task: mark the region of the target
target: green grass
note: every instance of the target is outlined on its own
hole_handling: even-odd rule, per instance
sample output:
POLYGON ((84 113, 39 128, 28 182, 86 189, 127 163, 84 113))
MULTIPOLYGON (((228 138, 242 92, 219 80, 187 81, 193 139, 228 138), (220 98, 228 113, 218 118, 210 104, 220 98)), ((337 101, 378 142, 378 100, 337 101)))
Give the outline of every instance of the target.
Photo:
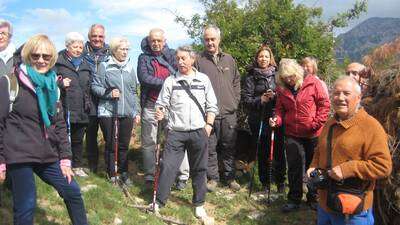
MULTIPOLYGON (((314 225, 316 218, 315 212, 310 210, 305 205, 297 212, 286 214, 280 213, 280 208, 285 202, 283 195, 272 203, 268 204, 248 198, 248 193, 246 187, 240 191, 235 193, 225 188, 219 187, 216 193, 208 193, 206 200, 206 209, 209 214, 215 218, 216 224, 237 224, 248 225, 252 224, 263 225, 314 225), (261 215, 256 219, 251 219, 247 217, 253 213, 257 213, 261 215)), ((128 204, 132 204, 124 196, 121 190, 110 183, 105 178, 105 172, 98 174, 91 174, 87 179, 76 178, 82 189, 86 188, 90 185, 96 185, 96 187, 83 192, 83 196, 89 221, 91 225, 101 225, 114 224, 115 217, 121 219, 123 224, 132 225, 136 224, 141 225, 146 224, 155 225, 164 223, 152 215, 144 213, 136 209, 129 207, 128 204)), ((37 208, 35 214, 35 224, 44 225, 51 225, 70 224, 69 218, 64 204, 62 200, 54 189, 37 178, 36 180, 37 188, 37 208)), ((200 224, 194 216, 193 210, 191 204, 192 194, 191 183, 189 183, 186 189, 182 191, 173 190, 166 207, 161 210, 162 215, 170 216, 190 224, 200 224)), ((129 153, 130 165, 130 170, 134 184, 130 189, 131 194, 136 197, 144 200, 144 204, 150 204, 152 197, 152 193, 145 190, 141 168, 141 155, 137 146, 129 153)), ((10 191, 2 190, 2 207, 0 207, 0 225, 12 225, 12 203, 10 191)), ((239 180, 244 188, 248 180, 249 175, 245 174, 239 180)), ((255 189, 260 189, 258 182, 255 189)))

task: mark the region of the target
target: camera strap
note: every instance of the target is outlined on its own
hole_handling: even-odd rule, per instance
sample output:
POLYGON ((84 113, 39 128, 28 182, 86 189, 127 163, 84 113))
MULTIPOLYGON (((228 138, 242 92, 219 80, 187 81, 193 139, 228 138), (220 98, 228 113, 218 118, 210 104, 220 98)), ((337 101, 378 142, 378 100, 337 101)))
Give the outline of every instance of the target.
POLYGON ((337 124, 335 123, 329 127, 327 138, 327 170, 333 169, 332 168, 332 144, 333 130, 337 124))

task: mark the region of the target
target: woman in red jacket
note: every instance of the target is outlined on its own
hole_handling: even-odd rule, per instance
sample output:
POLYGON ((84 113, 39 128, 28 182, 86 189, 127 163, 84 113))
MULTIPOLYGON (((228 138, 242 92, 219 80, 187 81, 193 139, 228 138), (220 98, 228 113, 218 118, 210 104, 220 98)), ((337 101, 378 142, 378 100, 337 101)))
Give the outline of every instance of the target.
MULTIPOLYGON (((330 105, 329 98, 320 81, 316 76, 308 76, 304 77, 304 69, 293 59, 281 59, 276 79, 278 85, 277 92, 276 116, 269 121, 271 127, 285 125, 286 147, 286 151, 288 167, 288 176, 289 184, 288 203, 283 206, 282 211, 289 212, 299 209, 303 193, 303 175, 309 166, 313 156, 314 149, 317 143, 317 138, 321 132, 322 128, 328 117, 330 105)), ((315 191, 308 191, 307 196, 307 201, 312 207, 316 204, 315 191)))

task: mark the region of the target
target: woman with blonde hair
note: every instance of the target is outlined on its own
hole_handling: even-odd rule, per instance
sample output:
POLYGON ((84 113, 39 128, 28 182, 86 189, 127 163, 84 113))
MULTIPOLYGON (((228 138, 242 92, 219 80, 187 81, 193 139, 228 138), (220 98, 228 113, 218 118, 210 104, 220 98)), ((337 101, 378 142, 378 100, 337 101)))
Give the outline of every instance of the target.
POLYGON ((54 187, 65 202, 71 221, 73 225, 87 225, 87 220, 84 205, 79 186, 73 178, 73 173, 71 169, 71 151, 67 136, 66 125, 64 119, 62 106, 58 99, 59 91, 56 82, 56 73, 51 70, 57 59, 56 48, 46 35, 37 35, 30 38, 25 44, 21 53, 23 63, 15 68, 9 83, 4 75, 0 81, 0 106, 0 184, 4 179, 6 169, 12 185, 11 189, 13 200, 14 225, 29 225, 34 223, 34 212, 36 205, 36 190, 34 174, 48 184, 54 187), (10 104, 10 95, 11 81, 16 79, 18 83, 18 93, 14 103, 10 104))
MULTIPOLYGON (((321 132, 322 128, 328 117, 330 102, 320 81, 314 76, 308 76, 304 77, 304 69, 293 59, 285 59, 280 60, 279 70, 276 77, 278 85, 277 92, 276 116, 270 119, 269 123, 271 127, 285 126, 286 146, 286 152, 288 168, 289 191, 288 196, 288 203, 283 206, 282 211, 287 212, 298 210, 300 205, 303 194, 303 177, 311 162, 318 137, 321 132)), ((307 201, 311 208, 316 209, 316 192, 309 190, 307 194, 307 201)))

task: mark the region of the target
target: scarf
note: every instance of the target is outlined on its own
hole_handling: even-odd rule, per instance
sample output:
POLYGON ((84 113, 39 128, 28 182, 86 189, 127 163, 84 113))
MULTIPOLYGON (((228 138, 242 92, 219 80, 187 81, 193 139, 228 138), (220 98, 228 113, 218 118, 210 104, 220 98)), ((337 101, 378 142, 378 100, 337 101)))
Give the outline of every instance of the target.
POLYGON ((39 109, 44 123, 47 128, 51 125, 50 116, 54 116, 56 111, 56 103, 58 98, 58 94, 56 80, 56 73, 50 69, 46 74, 42 74, 33 69, 30 65, 26 65, 27 73, 35 87, 36 94, 38 99, 39 109))
POLYGON ((269 66, 268 68, 264 69, 258 68, 254 68, 254 71, 259 74, 269 77, 270 76, 275 75, 275 67, 273 66, 269 66))
POLYGON ((79 68, 79 67, 81 64, 83 60, 82 54, 81 56, 77 57, 72 57, 70 58, 70 62, 72 63, 75 68, 75 69, 79 68))
POLYGON ((13 57, 13 55, 15 51, 16 50, 14 45, 11 43, 9 43, 7 47, 2 51, 0 53, 0 59, 3 60, 4 63, 7 63, 8 60, 13 57))

